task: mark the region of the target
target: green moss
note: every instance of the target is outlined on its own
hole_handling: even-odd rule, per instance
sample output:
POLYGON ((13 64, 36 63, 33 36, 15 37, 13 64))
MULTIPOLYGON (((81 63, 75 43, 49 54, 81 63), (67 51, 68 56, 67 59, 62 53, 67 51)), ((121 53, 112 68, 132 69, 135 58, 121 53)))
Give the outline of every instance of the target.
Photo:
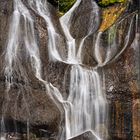
POLYGON ((59 11, 60 15, 62 15, 68 11, 73 5, 76 1, 77 0, 59 0, 59 11))
POLYGON ((116 30, 117 32, 116 27, 115 25, 111 27, 110 28, 108 31, 108 43, 111 44, 112 44, 114 40, 116 37, 116 30))
POLYGON ((123 3, 127 1, 125 0, 98 0, 98 4, 105 7, 106 6, 116 3, 123 3))
MULTIPOLYGON (((67 12, 73 5, 76 1, 77 0, 56 0, 54 1, 58 1, 59 7, 59 15, 61 16, 67 12)), ((127 1, 125 0, 96 0, 99 5, 105 7, 109 5, 111 5, 115 3, 123 3, 127 1)))

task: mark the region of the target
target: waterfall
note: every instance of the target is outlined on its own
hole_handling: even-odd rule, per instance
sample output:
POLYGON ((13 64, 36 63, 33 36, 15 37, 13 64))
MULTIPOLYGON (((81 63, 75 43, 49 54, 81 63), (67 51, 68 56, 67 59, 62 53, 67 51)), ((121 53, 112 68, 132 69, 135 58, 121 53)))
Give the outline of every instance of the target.
MULTIPOLYGON (((82 51, 84 42, 88 36, 92 33, 90 26, 89 28, 89 33, 81 41, 78 51, 76 51, 76 44, 75 39, 71 35, 69 30, 70 18, 75 8, 79 6, 82 0, 77 0, 77 1, 68 13, 61 18, 60 21, 65 37, 67 41, 67 51, 68 53, 66 58, 62 60, 62 54, 58 50, 56 43, 56 39, 59 35, 55 30, 55 28, 51 19, 51 14, 49 10, 48 5, 46 0, 28 0, 28 3, 31 9, 41 16, 45 21, 48 32, 48 36, 49 40, 47 46, 46 46, 49 50, 50 61, 57 61, 71 65, 70 76, 69 94, 67 99, 65 99, 57 88, 47 81, 43 80, 42 75, 42 63, 41 63, 39 47, 35 33, 34 20, 27 7, 23 4, 21 0, 14 0, 14 10, 10 27, 8 41, 7 46, 5 50, 5 64, 4 71, 7 87, 6 86, 7 97, 10 89, 13 84, 13 80, 16 76, 24 79, 28 85, 28 75, 23 67, 19 58, 20 54, 19 51, 21 38, 23 41, 23 46, 25 50, 26 54, 25 55, 29 58, 31 66, 31 70, 37 79, 45 85, 47 93, 54 102, 58 107, 61 113, 61 109, 59 103, 61 103, 65 111, 65 126, 62 126, 65 128, 64 132, 61 136, 61 140, 67 140, 72 138, 87 131, 91 131, 97 140, 105 140, 104 135, 107 135, 107 131, 106 134, 102 134, 103 128, 106 132, 107 128, 107 112, 108 114, 106 97, 104 92, 103 81, 99 72, 98 67, 94 67, 88 68, 81 66, 82 62, 82 51), (21 20, 23 21, 23 25, 21 25, 21 20)), ((99 64, 102 63, 98 47, 99 43, 99 39, 97 38, 96 46, 97 46, 95 51, 97 60, 99 64)), ((4 121, 2 118, 1 123, 3 127, 0 131, 4 131, 4 121)), ((27 139, 29 140, 29 128, 27 128, 27 139)), ((29 127, 30 119, 27 122, 27 127, 29 127)), ((4 116, 5 105, 3 108, 3 118, 4 116)), ((1 140, 7 139, 2 136, 1 140)), ((98 16, 97 11, 95 11, 97 18, 98 16)), ((28 103, 25 101, 27 105, 27 111, 28 109, 28 103)), ((24 96, 24 88, 22 93, 24 96)), ((96 6, 95 3, 94 1, 94 6, 96 6)), ((30 117, 30 112, 28 116, 30 117)))
POLYGON ((73 65, 71 70, 70 87, 70 93, 68 98, 67 100, 72 104, 65 104, 66 116, 66 126, 67 132, 66 130, 67 135, 67 139, 78 135, 88 130, 92 131, 96 136, 98 140, 101 140, 100 135, 101 130, 98 127, 101 125, 105 125, 106 123, 106 116, 107 110, 105 95, 103 94, 101 80, 97 71, 93 69, 89 70, 83 68, 77 65, 73 65))

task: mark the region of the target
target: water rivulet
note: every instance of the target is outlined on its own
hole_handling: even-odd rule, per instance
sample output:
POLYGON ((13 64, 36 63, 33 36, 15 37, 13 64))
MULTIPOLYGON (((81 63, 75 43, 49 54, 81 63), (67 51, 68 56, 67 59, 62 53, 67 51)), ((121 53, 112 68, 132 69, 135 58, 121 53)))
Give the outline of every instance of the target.
MULTIPOLYGON (((31 133, 34 133, 34 127, 39 128, 39 135, 43 134, 43 137, 52 138, 60 140, 65 140, 72 139, 85 132, 90 132, 93 140, 108 140, 108 104, 105 92, 105 79, 102 67, 118 58, 132 41, 133 39, 129 37, 136 29, 137 14, 135 12, 119 20, 104 32, 99 32, 98 30, 101 21, 100 16, 100 9, 93 0, 89 0, 86 2, 83 0, 77 0, 73 6, 65 15, 58 19, 52 15, 51 5, 45 0, 13 0, 13 5, 14 9, 9 26, 9 32, 5 48, 2 55, 3 61, 3 68, 1 72, 3 73, 5 82, 4 93, 1 114, 1 140, 3 140, 14 137, 17 139, 26 139, 31 140, 36 138, 31 138, 31 133), (61 73, 65 77, 60 77, 58 81, 57 77, 57 72, 53 71, 56 76, 49 79, 48 65, 55 64, 60 63, 67 68, 67 72, 61 71, 61 73), (55 82, 62 82, 65 86, 57 86, 49 81, 52 78, 55 82), (19 134, 19 136, 9 135, 13 132, 19 134), (8 120, 14 120, 9 127, 8 120), (122 33, 125 30, 125 36, 121 37, 122 33), (21 131, 26 136, 20 136, 21 131), (53 128, 56 134, 51 133, 53 128), (43 38, 46 43, 42 44, 43 38), (40 20, 42 25, 38 26, 40 20), (124 24, 127 29, 124 29, 124 24), (109 38, 104 39, 105 36, 109 38), (84 16, 81 14, 86 13, 84 16), (52 129, 48 128, 51 126, 52 129)), ((57 69, 61 69, 60 65, 57 69)))

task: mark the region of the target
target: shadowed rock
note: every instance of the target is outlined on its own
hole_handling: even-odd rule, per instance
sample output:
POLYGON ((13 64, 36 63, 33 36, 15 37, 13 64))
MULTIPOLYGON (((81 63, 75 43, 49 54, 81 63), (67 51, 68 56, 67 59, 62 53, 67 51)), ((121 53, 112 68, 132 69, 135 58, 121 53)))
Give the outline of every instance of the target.
POLYGON ((68 140, 98 140, 97 137, 95 137, 91 131, 88 131, 82 134, 80 134, 80 135, 70 139, 68 140))

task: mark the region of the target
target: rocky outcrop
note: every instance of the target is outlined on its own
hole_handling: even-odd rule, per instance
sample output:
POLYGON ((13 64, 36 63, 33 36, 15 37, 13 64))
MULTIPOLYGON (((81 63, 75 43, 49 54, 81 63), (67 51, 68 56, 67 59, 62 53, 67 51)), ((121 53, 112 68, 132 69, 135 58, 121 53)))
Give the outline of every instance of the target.
POLYGON ((97 140, 97 137, 94 136, 91 131, 88 131, 84 133, 79 135, 80 136, 77 136, 69 140, 97 140))
POLYGON ((73 38, 77 39, 79 38, 83 38, 90 34, 95 33, 95 30, 96 32, 99 26, 100 20, 100 12, 99 8, 96 3, 92 0, 86 1, 82 0, 80 3, 80 4, 74 11, 70 20, 71 21, 70 26, 70 32, 73 38))
MULTIPOLYGON (((6 80, 4 74, 3 68, 5 67, 4 61, 4 56, 6 48, 8 36, 9 24, 12 18, 13 8, 13 1, 0 1, 0 17, 4 21, 0 20, 0 33, 1 31, 0 40, 0 67, 1 71, 0 76, 0 107, 1 105, 0 113, 1 123, 2 121, 2 117, 4 118, 2 126, 2 122, 0 127, 2 131, 17 133, 16 132, 20 133, 27 134, 27 127, 31 133, 40 137, 45 136, 47 138, 55 137, 55 140, 60 130, 60 124, 62 120, 61 113, 59 109, 61 105, 58 107, 55 102, 48 94, 52 94, 51 91, 47 91, 45 85, 36 78, 31 69, 31 64, 29 59, 26 53, 22 39, 19 45, 19 49, 18 60, 15 64, 13 73, 15 74, 14 76, 13 83, 10 89, 11 90, 7 90, 6 80), (12 127, 11 124, 15 124, 12 127), (27 79, 28 76, 28 81, 27 79)), ((47 51, 47 32, 46 25, 45 21, 34 12, 30 9, 32 15, 35 20, 35 29, 36 35, 39 39, 40 46, 41 46, 40 50, 41 58, 43 62, 42 66, 44 71, 48 68, 49 64, 48 62, 49 60, 47 51)), ((21 18, 21 31, 24 30, 22 27, 24 21, 21 18)), ((42 71, 44 79, 46 79, 48 72, 45 76, 45 72, 42 71)), ((54 74, 49 73, 50 75, 54 74)), ((63 107, 61 110, 63 111, 63 107)), ((27 137, 24 138, 27 139, 27 137)), ((55 14, 54 17, 55 19, 55 14)))
MULTIPOLYGON (((71 20, 70 32, 73 37, 76 38, 76 43, 78 47, 82 39, 85 37, 82 53, 83 60, 82 65, 87 68, 97 66, 98 63, 94 55, 95 42, 99 31, 104 33, 101 39, 100 53, 101 51, 102 60, 105 61, 108 48, 110 47, 109 44, 113 44, 114 37, 117 37, 117 42, 118 48, 111 48, 111 56, 106 66, 100 68, 105 74, 106 95, 109 103, 110 120, 109 123, 109 140, 140 140, 140 124, 139 115, 140 117, 139 79, 140 74, 138 70, 139 68, 138 61, 139 63, 139 39, 138 26, 136 29, 138 15, 136 13, 133 17, 132 14, 126 16, 126 12, 120 16, 126 19, 125 20, 113 18, 113 22, 108 21, 112 24, 105 24, 109 17, 102 19, 100 18, 102 9, 96 6, 93 0, 86 2, 82 0, 80 5, 75 10, 70 20, 71 20), (118 27, 113 30, 109 27, 113 24, 118 27), (128 42, 128 31, 131 31, 131 36, 128 42), (110 41, 108 45, 108 36, 111 35, 110 41), (131 20, 132 23, 131 30, 129 30, 131 20), (116 57, 119 52, 120 56, 116 57), (132 17, 134 18, 133 22, 132 17)), ((58 135, 64 120, 64 112, 62 104, 52 98, 48 95, 53 94, 54 90, 48 91, 43 83, 37 79, 31 69, 30 59, 25 55, 26 51, 23 46, 22 38, 21 41, 19 52, 18 61, 14 67, 14 75, 13 84, 10 90, 6 90, 6 83, 3 69, 4 67, 4 56, 8 34, 9 24, 11 20, 13 9, 13 1, 9 0, 1 0, 0 3, 0 27, 0 100, 0 118, 5 124, 5 129, 1 122, 1 130, 3 129, 5 135, 7 135, 7 140, 8 140, 11 135, 13 139, 17 137, 22 140, 27 139, 27 128, 29 128, 30 138, 32 140, 54 140, 59 139, 58 135)), ((57 87, 65 100, 69 93, 70 72, 71 66, 65 63, 56 61, 57 62, 52 62, 49 58, 47 45, 48 43, 48 30, 44 19, 29 7, 26 0, 23 0, 24 4, 28 7, 34 19, 35 33, 38 41, 41 63, 42 61, 42 75, 43 79, 48 81, 48 87, 50 82, 55 87, 57 87)), ((57 46, 60 53, 65 58, 67 54, 66 40, 59 21, 55 8, 50 4, 49 4, 52 20, 57 33, 60 35, 58 39, 57 46)), ((87 132, 70 140, 96 140, 91 132, 87 132)), ((131 13, 135 8, 131 10, 126 9, 131 13)), ((21 31, 23 22, 21 18, 21 31)))
POLYGON ((112 138, 112 140, 120 139, 123 140, 136 140, 140 138, 139 133, 139 129, 138 124, 139 126, 140 122, 138 119, 139 113, 139 87, 139 79, 138 79, 140 72, 139 74, 138 65, 139 51, 138 38, 139 36, 137 32, 134 36, 135 37, 132 43, 123 53, 117 60, 104 67, 105 73, 106 85, 106 89, 107 97, 109 101, 110 115, 110 124, 109 131, 112 138), (134 110, 136 104, 137 112, 137 114, 134 110))

